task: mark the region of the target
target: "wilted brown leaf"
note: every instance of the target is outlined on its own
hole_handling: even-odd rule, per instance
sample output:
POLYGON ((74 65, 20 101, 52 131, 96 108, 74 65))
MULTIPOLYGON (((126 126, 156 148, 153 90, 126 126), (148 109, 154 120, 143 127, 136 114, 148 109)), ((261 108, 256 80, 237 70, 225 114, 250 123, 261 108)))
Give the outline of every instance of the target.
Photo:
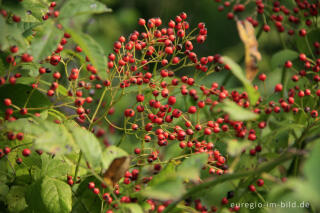
POLYGON ((246 78, 250 81, 252 81, 258 72, 257 62, 261 60, 261 55, 259 51, 258 50, 258 43, 255 35, 255 31, 254 28, 250 22, 246 20, 242 21, 237 20, 237 26, 239 34, 240 37, 245 46, 245 58, 246 74, 246 78))

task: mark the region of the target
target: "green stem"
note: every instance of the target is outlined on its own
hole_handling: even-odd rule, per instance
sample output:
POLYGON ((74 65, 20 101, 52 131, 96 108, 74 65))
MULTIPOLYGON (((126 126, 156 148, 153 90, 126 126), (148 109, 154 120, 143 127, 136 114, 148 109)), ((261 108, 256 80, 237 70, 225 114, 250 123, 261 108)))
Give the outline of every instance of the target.
POLYGON ((75 184, 77 180, 77 176, 78 174, 79 168, 82 156, 82 151, 80 151, 78 158, 77 164, 76 167, 74 176, 73 180, 75 184))

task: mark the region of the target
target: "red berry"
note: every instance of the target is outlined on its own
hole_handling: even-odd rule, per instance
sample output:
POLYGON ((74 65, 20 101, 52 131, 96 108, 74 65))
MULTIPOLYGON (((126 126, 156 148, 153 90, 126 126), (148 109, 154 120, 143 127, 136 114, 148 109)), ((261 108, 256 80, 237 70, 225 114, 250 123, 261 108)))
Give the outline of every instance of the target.
POLYGON ((137 102, 143 102, 144 100, 144 95, 140 94, 138 94, 136 98, 137 102))
POLYGON ((266 75, 263 73, 259 75, 259 80, 264 81, 266 80, 266 75))
POLYGON ((93 182, 89 182, 88 187, 89 189, 93 189, 95 187, 95 183, 93 182))
POLYGON ((31 151, 30 150, 26 148, 26 149, 23 150, 22 153, 23 156, 28 157, 31 153, 31 151))
POLYGON ((264 180, 262 179, 258 179, 257 182, 258 187, 259 186, 263 186, 264 184, 264 180))
POLYGON ((99 188, 94 188, 93 191, 94 194, 99 194, 100 192, 99 188))
POLYGON ((4 98, 4 103, 6 106, 10 106, 12 103, 11 99, 7 98, 5 100, 4 98))
POLYGON ((18 47, 16 46, 12 46, 10 49, 11 52, 13 53, 17 53, 18 51, 18 47))
POLYGON ((285 62, 285 67, 287 68, 291 68, 292 66, 292 62, 288 60, 288 61, 285 62))
POLYGON ((283 88, 282 84, 277 84, 275 87, 275 92, 281 92, 283 88))

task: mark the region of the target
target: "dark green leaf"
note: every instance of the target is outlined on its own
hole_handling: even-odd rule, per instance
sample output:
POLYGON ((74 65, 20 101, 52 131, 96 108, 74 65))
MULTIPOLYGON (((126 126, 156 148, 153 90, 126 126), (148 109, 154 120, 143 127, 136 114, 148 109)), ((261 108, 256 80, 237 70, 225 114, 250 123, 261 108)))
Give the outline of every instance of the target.
POLYGON ((283 67, 286 61, 291 60, 291 61, 296 59, 299 55, 298 53, 294 51, 289 49, 284 49, 286 50, 282 50, 273 55, 271 61, 271 66, 273 70, 280 66, 281 67, 283 67))
POLYGON ((111 9, 107 8, 107 6, 100 2, 95 0, 69 0, 64 4, 60 10, 60 12, 59 19, 72 18, 79 15, 90 14, 97 14, 102 13, 109 12, 113 11, 111 9))
POLYGON ((295 38, 296 43, 298 51, 312 56, 310 49, 311 49, 312 52, 314 50, 313 46, 314 42, 318 41, 320 36, 320 31, 319 29, 315 29, 308 32, 306 37, 304 37, 297 35, 295 38), (308 41, 310 48, 309 50, 309 48, 307 44, 307 40, 308 41))
POLYGON ((4 183, 0 182, 0 201, 5 201, 8 193, 9 192, 9 188, 8 185, 7 185, 4 183))
MULTIPOLYGON (((28 108, 43 108, 48 107, 52 104, 51 103, 47 97, 43 94, 37 90, 35 90, 31 93, 31 91, 34 89, 30 86, 29 86, 21 84, 10 85, 12 84, 7 84, 5 85, 0 87, 0 100, 2 100, 6 98, 10 98, 12 101, 12 103, 22 108, 25 104, 27 100, 30 95, 31 94, 31 96, 27 105, 28 108)), ((2 101, 0 103, 0 111, 4 112, 5 111, 7 107, 5 106, 4 105, 2 101)), ((34 112, 41 111, 43 110, 37 110, 35 111, 31 111, 34 112)))
POLYGON ((90 177, 86 178, 82 181, 81 182, 75 194, 76 194, 77 199, 74 201, 77 201, 73 204, 72 211, 73 213, 84 212, 86 213, 91 212, 99 212, 100 210, 101 205, 101 201, 99 197, 94 194, 91 190, 88 190, 88 183, 91 182, 98 184, 100 182, 94 177, 90 177))

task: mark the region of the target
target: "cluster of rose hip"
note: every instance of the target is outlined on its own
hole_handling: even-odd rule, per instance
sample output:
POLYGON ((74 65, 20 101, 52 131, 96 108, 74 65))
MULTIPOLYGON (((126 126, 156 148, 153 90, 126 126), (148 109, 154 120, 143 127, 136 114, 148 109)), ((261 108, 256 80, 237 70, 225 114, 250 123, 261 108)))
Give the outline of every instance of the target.
POLYGON ((247 20, 251 22, 254 27, 258 27, 262 23, 264 32, 268 32, 273 25, 280 32, 286 32, 290 35, 295 35, 295 29, 299 29, 299 35, 304 36, 307 34, 307 29, 300 27, 303 26, 311 28, 317 24, 314 20, 315 17, 317 17, 320 5, 318 1, 298 0, 293 1, 294 6, 292 9, 285 7, 285 1, 271 0, 273 1, 265 1, 261 0, 251 1, 239 0, 241 1, 227 0, 213 0, 220 4, 217 9, 220 11, 228 10, 229 11, 227 15, 228 19, 233 19, 238 16, 241 16, 242 12, 246 11, 246 9, 251 7, 251 4, 255 4, 256 9, 252 16, 248 16, 247 20), (303 19, 306 23, 301 23, 303 19))

